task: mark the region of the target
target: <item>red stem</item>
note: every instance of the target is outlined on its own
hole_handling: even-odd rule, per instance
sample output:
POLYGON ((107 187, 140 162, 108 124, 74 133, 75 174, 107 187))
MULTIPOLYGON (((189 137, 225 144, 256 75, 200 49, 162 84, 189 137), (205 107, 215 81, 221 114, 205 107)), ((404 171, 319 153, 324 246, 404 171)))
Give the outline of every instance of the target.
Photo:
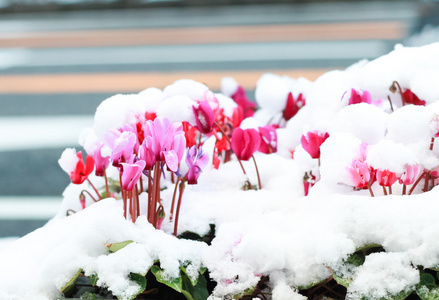
POLYGON ((371 185, 368 183, 367 187, 368 185, 368 189, 370 193, 371 197, 374 197, 374 194, 371 188, 371 185))
POLYGON ((388 195, 386 190, 385 186, 382 186, 384 193, 384 195, 388 195))
POLYGON ((151 210, 152 212, 152 208, 153 190, 152 192, 153 186, 151 174, 152 173, 152 169, 151 167, 148 171, 148 208, 147 215, 148 223, 149 221, 152 225, 152 220, 151 215, 152 217, 151 210))
POLYGON ((254 162, 255 167, 258 180, 258 185, 259 189, 262 189, 260 177, 258 169, 255 158, 254 159, 254 155, 252 155, 252 158, 254 162))
POLYGON ((109 198, 110 196, 109 192, 108 179, 106 174, 106 170, 104 167, 104 176, 106 188, 106 197, 109 198))
POLYGON ((84 192, 88 194, 93 200, 94 202, 98 202, 98 200, 97 200, 90 194, 91 193, 86 190, 82 190, 82 193, 84 193, 84 192))
POLYGON ((153 205, 153 211, 152 209, 153 217, 153 224, 154 228, 157 228, 157 220, 158 222, 157 213, 157 205, 160 201, 160 182, 161 174, 160 161, 157 161, 155 167, 154 180, 153 187, 155 191, 154 190, 153 205))
POLYGON ((87 180, 90 185, 94 190, 98 196, 100 201, 101 199, 102 201, 102 198, 98 191, 88 178, 87 179, 87 180))
POLYGON ((393 194, 392 193, 392 188, 393 187, 389 186, 389 195, 393 194))
POLYGON ((411 195, 415 188, 421 180, 426 174, 428 172, 424 171, 421 175, 416 181, 413 185, 408 194, 409 195, 411 195))
POLYGON ((173 219, 173 217, 175 202, 177 190, 179 183, 180 179, 181 180, 183 179, 177 178, 177 183, 176 181, 175 185, 172 201, 170 212, 170 221, 174 220, 173 219))
POLYGON ((405 184, 403 186, 402 195, 406 195, 406 191, 407 187, 405 184))
POLYGON ((430 150, 432 151, 434 146, 435 138, 436 137, 432 137, 431 139, 430 150))
POLYGON ((182 198, 185 186, 185 180, 181 180, 179 187, 179 196, 177 204, 177 208, 175 220, 174 227, 174 236, 177 236, 177 232, 179 217, 180 210, 182 198))
POLYGON ((124 216, 126 220, 127 213, 126 210, 126 197, 125 192, 122 185, 122 176, 123 175, 119 174, 120 184, 121 195, 123 200, 124 216))
POLYGON ((138 188, 136 184, 135 189, 135 198, 136 212, 135 210, 136 216, 136 220, 140 215, 140 210, 139 195, 138 188))

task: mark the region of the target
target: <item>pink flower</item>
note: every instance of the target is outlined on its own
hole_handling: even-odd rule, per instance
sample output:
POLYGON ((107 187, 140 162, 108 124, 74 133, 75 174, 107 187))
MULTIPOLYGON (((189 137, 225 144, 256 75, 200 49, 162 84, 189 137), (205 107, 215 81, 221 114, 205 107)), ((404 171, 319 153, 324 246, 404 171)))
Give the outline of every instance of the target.
POLYGON ((366 162, 362 162, 357 160, 352 163, 351 167, 345 167, 348 172, 356 188, 360 188, 361 189, 367 187, 371 179, 371 169, 367 163, 366 162))
POLYGON ((260 145, 258 151, 268 154, 272 153, 277 152, 277 136, 276 131, 274 127, 270 125, 268 125, 263 127, 259 127, 259 133, 261 137, 261 140, 260 145))
POLYGON ((379 185, 384 186, 390 187, 391 186, 397 181, 397 177, 395 173, 390 171, 386 169, 378 169, 376 172, 377 182, 378 180, 379 185))
POLYGON ((202 171, 207 164, 209 160, 209 158, 207 154, 203 153, 201 147, 199 150, 196 146, 192 146, 192 147, 187 149, 187 153, 185 161, 189 168, 189 169, 186 175, 188 183, 189 184, 197 184, 198 177, 199 177, 202 171))
POLYGON ((323 143, 329 136, 329 134, 327 133, 323 133, 316 131, 311 131, 313 132, 309 132, 305 135, 302 135, 301 140, 301 144, 304 149, 305 150, 310 154, 312 158, 320 158, 320 147, 323 143))
POLYGON ((407 89, 401 94, 402 98, 402 99, 405 104, 409 104, 425 106, 427 101, 421 100, 409 89, 407 89))
POLYGON ((254 129, 246 129, 244 130, 238 127, 233 131, 232 138, 231 142, 233 151, 238 159, 246 161, 250 159, 255 151, 257 151, 260 145, 261 141, 260 134, 254 129))
POLYGON ((139 150, 139 158, 144 161, 145 161, 145 169, 148 170, 152 169, 155 164, 156 160, 155 157, 156 157, 154 152, 152 149, 152 137, 148 136, 150 137, 145 138, 139 150))
POLYGON ((300 108, 302 108, 305 104, 305 99, 302 93, 300 93, 296 100, 294 98, 291 92, 288 95, 286 106, 284 110, 283 111, 283 118, 287 121, 289 120, 296 115, 300 108))
POLYGON ((104 176, 104 172, 106 168, 107 169, 108 166, 110 161, 110 157, 103 157, 101 152, 102 148, 105 144, 100 142, 94 152, 93 156, 96 168, 95 171, 96 176, 104 176))
POLYGON ((407 165, 406 164, 404 173, 400 176, 399 181, 400 184, 409 185, 413 184, 416 179, 420 173, 421 169, 419 165, 413 165, 415 166, 407 165))
POLYGON ((145 125, 144 131, 145 133, 145 138, 151 137, 151 143, 150 147, 155 155, 155 160, 165 162, 169 169, 173 172, 177 172, 179 164, 183 156, 186 145, 185 133, 182 129, 182 125, 179 121, 172 124, 167 118, 157 118, 153 121, 148 120, 145 125))
POLYGON ((109 146, 112 151, 111 158, 114 166, 118 167, 121 162, 125 162, 131 157, 134 152, 134 147, 137 141, 137 137, 132 131, 128 131, 121 132, 117 130, 111 129, 105 134, 104 139, 105 143, 109 146))
POLYGON ((128 163, 120 163, 123 167, 122 178, 122 186, 125 191, 132 191, 135 185, 141 176, 142 172, 145 167, 145 162, 141 160, 138 160, 138 161, 132 164, 128 163))
POLYGON ((434 114, 430 123, 430 127, 432 135, 433 138, 439 137, 439 115, 435 113, 434 114))
POLYGON ((363 103, 371 104, 371 96, 369 92, 368 91, 358 90, 352 88, 350 92, 350 95, 348 105, 363 103))
POLYGON ((214 112, 211 107, 209 103, 207 101, 203 101, 199 103, 198 107, 194 106, 193 107, 192 106, 195 117, 196 123, 196 128, 203 134, 208 134, 213 130, 213 126, 215 119, 214 112))
POLYGON ((240 108, 242 109, 243 117, 244 118, 252 117, 257 107, 256 103, 250 101, 246 95, 246 93, 244 89, 240 86, 238 86, 236 91, 231 97, 240 108))

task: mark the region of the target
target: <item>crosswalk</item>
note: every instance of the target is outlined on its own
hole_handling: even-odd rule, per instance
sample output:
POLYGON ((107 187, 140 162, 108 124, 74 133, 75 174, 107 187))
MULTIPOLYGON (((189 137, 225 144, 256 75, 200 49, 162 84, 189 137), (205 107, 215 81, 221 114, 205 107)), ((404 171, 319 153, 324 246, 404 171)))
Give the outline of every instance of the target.
POLYGON ((241 6, 212 8, 204 7, 181 10, 174 8, 128 11, 94 11, 52 14, 37 14, 29 16, 11 15, 0 17, 0 170, 0 236, 22 235, 39 226, 55 214, 68 178, 56 163, 64 147, 77 146, 78 137, 83 128, 91 126, 97 104, 112 94, 138 92, 150 86, 162 88, 178 79, 189 78, 206 83, 212 90, 219 91, 221 77, 232 76, 249 91, 251 99, 257 79, 266 72, 289 75, 294 78, 301 76, 314 80, 329 69, 344 68, 361 59, 372 59, 390 51, 395 43, 403 41, 409 34, 417 18, 415 3, 406 1, 382 1, 365 3, 332 3, 300 5, 241 6))

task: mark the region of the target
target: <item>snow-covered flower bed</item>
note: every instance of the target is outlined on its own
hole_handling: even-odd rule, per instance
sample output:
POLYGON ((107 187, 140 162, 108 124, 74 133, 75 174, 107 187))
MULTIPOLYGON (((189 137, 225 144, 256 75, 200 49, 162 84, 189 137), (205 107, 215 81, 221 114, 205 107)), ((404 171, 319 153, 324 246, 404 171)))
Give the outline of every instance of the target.
POLYGON ((370 62, 362 61, 345 70, 326 73, 314 82, 266 73, 258 81, 255 95, 259 109, 247 99, 245 92, 232 78, 223 78, 221 93, 214 94, 203 84, 189 80, 180 80, 163 89, 149 88, 134 95, 116 95, 102 102, 96 111, 94 127, 84 131, 79 140, 88 157, 73 149, 66 149, 58 162, 73 180, 63 193, 64 199, 59 214, 45 226, 0 249, 0 299, 53 299, 75 297, 86 299, 115 296, 121 299, 267 299, 313 299, 324 296, 336 299, 406 299, 437 299, 439 292, 437 273, 439 266, 439 146, 436 140, 439 134, 439 43, 417 48, 398 47, 389 54, 370 62))

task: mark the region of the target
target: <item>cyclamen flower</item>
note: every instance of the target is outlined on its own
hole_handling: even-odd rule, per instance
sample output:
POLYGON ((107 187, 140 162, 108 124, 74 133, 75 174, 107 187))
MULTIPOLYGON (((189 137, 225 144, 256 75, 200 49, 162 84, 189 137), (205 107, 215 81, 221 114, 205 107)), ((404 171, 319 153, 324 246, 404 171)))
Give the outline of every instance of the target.
POLYGON ((144 128, 146 138, 151 137, 151 148, 155 155, 155 160, 165 162, 169 169, 173 172, 177 172, 179 164, 183 156, 186 145, 185 135, 180 122, 176 122, 172 124, 170 122, 167 118, 157 118, 153 121, 147 121, 144 128))
POLYGON ((295 100, 291 91, 288 95, 285 109, 283 111, 283 118, 287 121, 289 120, 297 114, 300 108, 302 108, 305 104, 305 99, 302 93, 301 92, 295 100))
POLYGON ((358 104, 363 103, 371 104, 371 96, 369 92, 368 91, 358 90, 352 88, 350 92, 350 95, 348 105, 358 104))
POLYGON ((128 131, 121 132, 117 130, 111 129, 105 134, 104 139, 105 143, 109 146, 112 151, 111 158, 114 166, 118 167, 121 162, 126 162, 131 157, 133 153, 138 151, 134 151, 134 147, 137 142, 137 137, 132 131, 128 131))
POLYGON ((94 152, 93 157, 95 164, 96 167, 95 172, 96 176, 104 176, 104 172, 107 168, 110 162, 110 157, 108 156, 102 156, 102 149, 105 144, 100 142, 94 152))
POLYGON ((146 137, 148 138, 145 138, 139 150, 139 158, 145 162, 145 170, 150 170, 154 166, 156 161, 154 152, 152 149, 152 138, 150 137, 146 137))
POLYGON ((430 127, 431 133, 433 138, 439 137, 439 115, 435 113, 434 114, 430 123, 430 127))
POLYGON ((243 87, 239 86, 238 86, 236 91, 231 97, 240 108, 242 109, 243 117, 244 118, 252 117, 257 108, 257 104, 249 100, 243 87))
POLYGON ((231 142, 233 151, 238 159, 246 161, 250 159, 255 151, 257 151, 260 145, 261 141, 260 134, 254 129, 246 129, 244 130, 238 127, 233 131, 232 138, 231 142))
POLYGON ((390 187, 397 181, 397 177, 395 173, 390 171, 386 169, 378 169, 376 172, 377 182, 378 180, 379 185, 384 186, 390 187))
POLYGON ((406 164, 404 173, 400 176, 399 181, 400 184, 409 185, 413 184, 420 173, 421 169, 422 168, 418 165, 410 166, 412 165, 407 165, 406 164))
POLYGON ((365 162, 358 161, 354 161, 351 166, 352 167, 346 167, 346 169, 350 176, 356 188, 362 189, 363 188, 367 187, 370 181, 371 177, 371 169, 367 163, 365 162))
POLYGON ((276 130, 273 126, 269 125, 262 127, 258 127, 261 138, 261 140, 260 145, 258 151, 262 152, 263 153, 268 154, 277 152, 277 137, 276 130))
POLYGON ((80 151, 76 153, 76 150, 72 148, 67 148, 69 149, 65 149, 61 156, 61 157, 58 161, 62 169, 69 175, 71 180, 73 184, 82 184, 88 177, 94 169, 94 161, 92 157, 87 155, 85 165, 82 156, 82 152, 80 151))
POLYGON ((407 104, 419 105, 424 106, 426 105, 426 101, 422 100, 419 99, 418 96, 413 93, 410 89, 406 89, 401 95, 402 98, 404 103, 407 104))
POLYGON ((189 169, 186 175, 188 183, 189 184, 197 184, 197 181, 202 171, 207 164, 209 160, 209 158, 207 154, 203 153, 201 148, 199 149, 195 146, 190 147, 192 148, 188 148, 186 158, 185 160, 187 165, 188 165, 189 169))
POLYGON ((142 172, 145 167, 145 162, 141 160, 138 160, 138 161, 132 164, 128 163, 120 163, 123 167, 122 178, 122 186, 125 191, 132 191, 135 185, 141 176, 142 172))
POLYGON ((302 135, 301 140, 301 144, 305 151, 306 151, 310 154, 312 158, 320 158, 320 147, 323 143, 329 136, 329 134, 327 133, 323 133, 316 131, 311 131, 313 132, 309 132, 305 135, 302 135))
POLYGON ((193 107, 192 106, 195 117, 196 123, 196 127, 202 134, 206 134, 210 133, 213 129, 213 125, 215 120, 214 112, 211 107, 209 103, 207 101, 203 101, 199 103, 198 107, 194 106, 193 107))

